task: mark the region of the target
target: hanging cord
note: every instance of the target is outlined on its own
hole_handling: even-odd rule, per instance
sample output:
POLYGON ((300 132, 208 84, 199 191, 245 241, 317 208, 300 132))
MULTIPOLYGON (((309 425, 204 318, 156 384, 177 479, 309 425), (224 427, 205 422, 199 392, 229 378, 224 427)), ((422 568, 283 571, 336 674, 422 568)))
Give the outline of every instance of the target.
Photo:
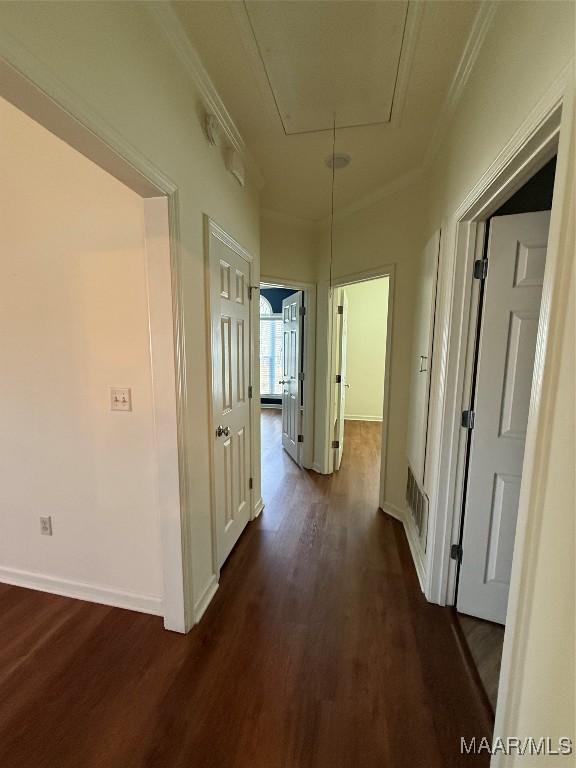
POLYGON ((335 153, 336 131, 336 125, 335 123, 336 117, 334 112, 333 119, 333 134, 332 157, 332 167, 331 190, 331 209, 330 232, 330 250, 329 273, 329 294, 332 290, 333 268, 333 250, 334 228, 334 203, 335 181, 335 153))

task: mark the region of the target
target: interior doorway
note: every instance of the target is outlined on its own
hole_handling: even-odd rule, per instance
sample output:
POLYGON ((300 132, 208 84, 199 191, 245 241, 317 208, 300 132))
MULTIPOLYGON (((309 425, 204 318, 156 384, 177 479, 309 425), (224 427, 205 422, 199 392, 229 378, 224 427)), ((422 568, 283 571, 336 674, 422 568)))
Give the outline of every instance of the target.
POLYGON ((344 283, 334 288, 332 309, 331 388, 330 445, 332 452, 332 467, 335 472, 339 471, 353 445, 375 446, 375 450, 385 447, 386 407, 389 352, 388 335, 390 319, 389 307, 390 291, 390 279, 388 274, 344 283))
POLYGON ((259 344, 262 468, 262 494, 265 505, 270 502, 281 479, 311 466, 313 455, 313 413, 314 323, 315 305, 312 285, 302 283, 294 284, 267 281, 260 284, 259 299, 259 344))
POLYGON ((463 425, 467 430, 467 437, 459 541, 455 549, 457 560, 456 605, 459 622, 491 707, 495 711, 516 531, 516 523, 531 392, 555 171, 554 157, 485 222, 474 268, 474 285, 469 343, 472 352, 469 370, 469 407, 463 414, 463 425))

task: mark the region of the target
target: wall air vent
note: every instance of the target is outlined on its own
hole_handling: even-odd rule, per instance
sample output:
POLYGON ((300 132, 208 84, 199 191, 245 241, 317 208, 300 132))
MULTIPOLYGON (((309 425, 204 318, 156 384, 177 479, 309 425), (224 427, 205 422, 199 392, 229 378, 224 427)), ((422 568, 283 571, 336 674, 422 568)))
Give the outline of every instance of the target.
POLYGON ((408 467, 406 490, 406 499, 410 512, 412 518, 415 525, 423 552, 426 552, 427 527, 428 521, 428 498, 417 482, 415 477, 410 467, 408 467))

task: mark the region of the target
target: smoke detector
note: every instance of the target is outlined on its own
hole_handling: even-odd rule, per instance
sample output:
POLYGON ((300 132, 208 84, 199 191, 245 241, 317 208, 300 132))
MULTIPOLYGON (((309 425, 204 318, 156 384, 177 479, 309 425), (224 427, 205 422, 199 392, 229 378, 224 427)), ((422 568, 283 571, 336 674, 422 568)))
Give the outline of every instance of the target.
POLYGON ((336 170, 339 170, 346 167, 350 164, 351 160, 351 156, 345 153, 337 153, 331 154, 325 159, 325 165, 329 168, 336 170))

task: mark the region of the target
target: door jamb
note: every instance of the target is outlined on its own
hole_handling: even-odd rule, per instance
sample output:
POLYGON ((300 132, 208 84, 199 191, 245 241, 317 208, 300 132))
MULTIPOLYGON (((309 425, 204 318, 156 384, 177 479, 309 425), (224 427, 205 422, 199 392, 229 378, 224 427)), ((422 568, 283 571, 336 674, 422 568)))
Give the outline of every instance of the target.
MULTIPOLYGON (((387 328, 384 381, 383 411, 381 445, 380 481, 379 490, 379 506, 382 510, 387 507, 386 498, 386 461, 389 450, 389 412, 391 367, 392 353, 395 281, 395 264, 387 264, 368 270, 347 274, 333 279, 328 302, 329 328, 329 343, 332 350, 335 342, 336 327, 333 321, 335 309, 336 293, 334 289, 375 279, 387 277, 389 281, 387 319, 387 328)), ((334 395, 333 390, 335 385, 336 365, 335 355, 330 353, 329 360, 327 382, 326 380, 328 398, 327 421, 324 432, 326 456, 328 456, 329 472, 334 472, 334 452, 331 448, 332 434, 332 427, 334 419, 334 395)))
MULTIPOLYGON (((507 732, 519 702, 519 691, 510 684, 522 663, 526 642, 524 630, 529 612, 534 579, 528 576, 528 563, 533 560, 542 521, 542 511, 532 499, 543 473, 535 458, 545 431, 545 398, 548 389, 545 362, 551 352, 550 331, 560 310, 559 290, 564 266, 559 257, 567 184, 571 182, 568 158, 573 116, 573 79, 569 64, 449 220, 441 255, 443 304, 439 309, 439 330, 433 367, 437 372, 433 394, 434 446, 433 504, 427 551, 426 598, 441 605, 454 601, 455 573, 449 552, 458 520, 458 493, 462 491, 461 470, 458 465, 461 434, 459 416, 466 390, 465 371, 469 351, 466 346, 471 306, 471 272, 479 223, 486 221, 502 204, 557 153, 557 165, 531 396, 506 629, 496 717, 495 734, 507 732)), ((494 756, 492 765, 500 765, 500 757, 494 756)))
MULTIPOLYGON (((302 291, 305 311, 304 320, 304 341, 305 345, 304 366, 304 401, 302 425, 303 438, 302 457, 302 466, 307 469, 312 468, 314 452, 314 421, 315 367, 316 325, 316 283, 288 280, 268 275, 260 275, 260 282, 273 286, 302 291)), ((259 383, 258 379, 255 395, 260 401, 259 383)))

